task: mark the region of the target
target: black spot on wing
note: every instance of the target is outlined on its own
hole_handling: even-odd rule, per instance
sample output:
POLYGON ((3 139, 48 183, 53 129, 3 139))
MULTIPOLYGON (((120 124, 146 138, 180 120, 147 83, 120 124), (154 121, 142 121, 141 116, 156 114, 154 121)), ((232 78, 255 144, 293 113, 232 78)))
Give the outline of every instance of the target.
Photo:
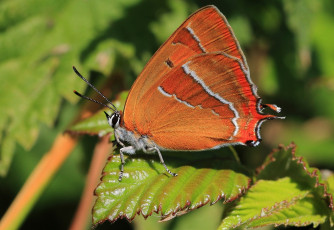
POLYGON ((175 67, 174 66, 173 62, 169 59, 168 59, 164 62, 171 68, 175 67))

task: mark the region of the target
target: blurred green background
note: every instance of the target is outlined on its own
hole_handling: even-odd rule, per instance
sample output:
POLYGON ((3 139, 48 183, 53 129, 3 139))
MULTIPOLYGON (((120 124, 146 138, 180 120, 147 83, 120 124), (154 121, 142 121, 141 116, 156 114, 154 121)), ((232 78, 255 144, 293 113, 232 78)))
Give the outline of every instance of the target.
MULTIPOLYGON (((204 5, 215 4, 227 18, 233 29, 247 58, 253 80, 256 84, 265 103, 275 103, 282 108, 282 116, 286 116, 286 120, 269 122, 262 127, 263 143, 257 148, 236 147, 243 163, 252 168, 258 167, 269 152, 280 143, 289 144, 292 140, 298 145, 297 151, 307 159, 312 167, 334 170, 334 2, 330 0, 250 0, 221 1, 135 0, 75 0, 71 1, 57 0, 2 0, 0 4, 0 182, 0 217, 4 213, 30 173, 43 155, 50 147, 56 135, 64 131, 76 116, 80 108, 78 97, 73 94, 73 88, 83 93, 86 86, 72 71, 73 64, 96 85, 101 87, 108 77, 114 78, 114 98, 117 92, 130 89, 133 82, 151 56, 176 28, 193 12, 204 5)), ((70 224, 80 198, 94 145, 98 138, 85 136, 50 184, 24 223, 21 229, 66 229, 70 224)), ((161 225, 157 225, 157 214, 146 223, 141 216, 132 225, 121 219, 113 225, 106 223, 96 229, 112 228, 133 229, 155 229, 159 226, 168 229, 183 229, 191 223, 199 229, 216 229, 221 219, 222 206, 218 204, 211 207, 206 207, 161 225)))

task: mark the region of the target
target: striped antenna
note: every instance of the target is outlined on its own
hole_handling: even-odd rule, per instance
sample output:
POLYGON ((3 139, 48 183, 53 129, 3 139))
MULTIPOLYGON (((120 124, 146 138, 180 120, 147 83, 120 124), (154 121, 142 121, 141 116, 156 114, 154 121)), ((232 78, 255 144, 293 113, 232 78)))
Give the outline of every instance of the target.
POLYGON ((76 74, 83 80, 93 89, 107 101, 113 108, 112 108, 106 104, 104 104, 100 102, 86 96, 85 96, 74 90, 74 93, 78 96, 91 101, 109 108, 110 109, 115 112, 116 110, 117 112, 117 108, 110 102, 108 98, 107 98, 95 87, 85 78, 79 73, 77 69, 73 66, 73 69, 76 74))

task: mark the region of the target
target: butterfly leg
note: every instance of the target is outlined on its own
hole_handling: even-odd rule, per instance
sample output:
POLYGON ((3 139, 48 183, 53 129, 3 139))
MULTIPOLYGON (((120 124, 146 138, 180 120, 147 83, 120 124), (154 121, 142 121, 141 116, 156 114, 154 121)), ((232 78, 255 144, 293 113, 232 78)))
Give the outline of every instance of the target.
POLYGON ((150 149, 147 150, 153 150, 157 152, 160 159, 161 164, 163 165, 165 169, 169 174, 173 176, 177 176, 177 173, 174 173, 169 170, 164 161, 161 153, 159 149, 155 146, 150 149))
POLYGON ((128 147, 122 147, 120 150, 121 166, 120 174, 119 175, 119 179, 117 180, 121 181, 123 176, 124 168, 125 161, 124 160, 124 153, 129 154, 130 154, 130 155, 135 153, 135 149, 131 146, 126 146, 128 147))
POLYGON ((122 179, 124 171, 124 163, 125 165, 124 157, 124 153, 133 154, 135 153, 135 149, 131 146, 125 147, 124 143, 121 142, 116 131, 115 131, 114 135, 117 143, 122 146, 120 149, 121 166, 120 174, 119 175, 119 179, 117 180, 122 181, 122 179))
POLYGON ((121 164, 121 168, 118 180, 121 181, 123 176, 124 168, 125 161, 124 160, 124 155, 122 151, 122 148, 120 151, 121 164))

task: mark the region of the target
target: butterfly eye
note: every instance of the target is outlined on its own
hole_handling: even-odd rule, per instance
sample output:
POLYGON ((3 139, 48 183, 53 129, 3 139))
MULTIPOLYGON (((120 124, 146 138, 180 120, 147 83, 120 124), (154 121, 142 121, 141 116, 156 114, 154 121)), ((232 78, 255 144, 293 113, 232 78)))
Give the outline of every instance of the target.
POLYGON ((109 124, 113 129, 114 127, 114 129, 119 127, 120 115, 118 112, 113 113, 111 116, 106 112, 104 111, 105 114, 109 124))
POLYGON ((112 116, 112 124, 113 128, 117 128, 119 126, 120 116, 118 113, 114 113, 112 116))
POLYGON ((104 112, 107 118, 109 124, 113 129, 114 127, 114 129, 119 127, 120 118, 120 114, 117 112, 114 113, 110 116, 108 113, 104 112))

